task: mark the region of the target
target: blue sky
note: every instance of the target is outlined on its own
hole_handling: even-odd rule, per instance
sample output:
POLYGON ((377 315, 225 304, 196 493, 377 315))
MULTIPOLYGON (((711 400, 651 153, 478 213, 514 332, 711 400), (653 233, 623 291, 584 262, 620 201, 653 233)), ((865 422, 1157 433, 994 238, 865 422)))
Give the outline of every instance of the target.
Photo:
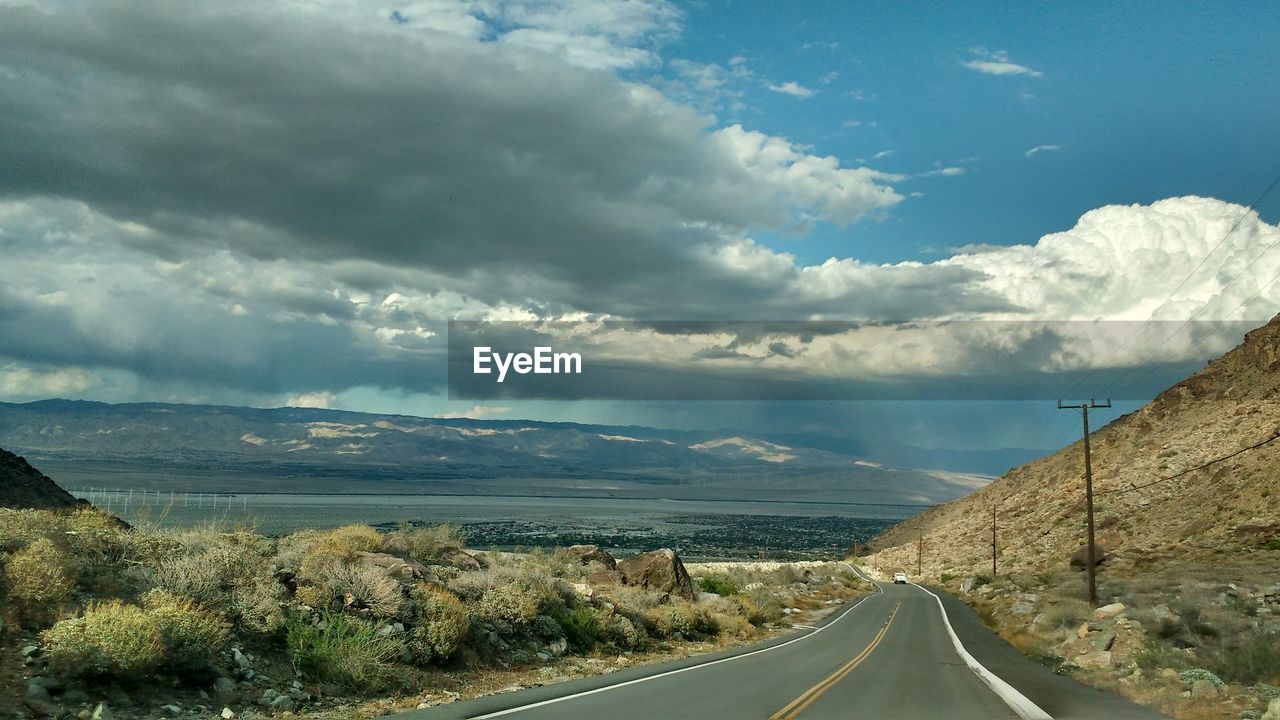
MULTIPOLYGON (((763 80, 748 86, 745 109, 717 113, 718 118, 789 138, 852 163, 863 157, 876 169, 910 175, 941 167, 963 167, 963 176, 919 178, 897 185, 903 192, 920 192, 883 220, 844 228, 821 227, 803 241, 773 240, 808 262, 849 255, 875 262, 941 257, 962 244, 1021 244, 1070 227, 1085 211, 1108 204, 1149 203, 1160 198, 1196 194, 1249 204, 1276 173, 1280 149, 1280 74, 1270 62, 1280 10, 1276 3, 1071 3, 974 3, 710 2, 687 4, 684 36, 663 50, 664 55, 725 66, 737 55, 763 80), (963 63, 986 58, 973 50, 999 51, 1036 74, 983 75, 963 63), (767 84, 791 81, 814 92, 802 99, 768 90, 767 84), (1044 146, 1058 147, 1026 156, 1027 150, 1044 146)), ((1279 203, 1262 211, 1274 222, 1279 203)))
MULTIPOLYGON (((1095 321, 1269 320, 1280 307, 1280 193, 1247 214, 1245 208, 1280 170, 1280 75, 1274 64, 1278 3, 877 4, 612 0, 300 0, 288 4, 233 0, 189 8, 158 0, 0 2, 0 252, 0 400, 76 397, 104 400, 324 406, 355 410, 702 427, 867 429, 961 445, 1057 444, 1073 436, 1073 422, 1033 403, 969 416, 963 406, 825 404, 782 412, 767 404, 468 402, 446 398, 444 340, 450 320, 912 320, 1095 321)), ((804 336, 722 341, 690 333, 672 359, 653 356, 660 337, 625 347, 628 360, 691 377, 716 367, 775 373, 779 379, 888 378, 920 359, 804 336)), ((977 358, 982 371, 1096 372, 1099 382, 1070 392, 1105 395, 1118 368, 1200 359, 1192 351, 1222 353, 1240 338, 1219 332, 1200 348, 1143 340, 1125 352, 1065 335, 1048 344, 1015 334, 948 345, 942 359, 977 358)), ((951 367, 958 383, 974 368, 951 367)))

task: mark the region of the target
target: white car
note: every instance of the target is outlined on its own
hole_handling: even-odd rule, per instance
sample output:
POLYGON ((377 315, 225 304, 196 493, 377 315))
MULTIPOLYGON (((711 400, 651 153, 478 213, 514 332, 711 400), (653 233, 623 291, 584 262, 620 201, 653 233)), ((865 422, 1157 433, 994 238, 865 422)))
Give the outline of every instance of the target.
POLYGON ((893 580, 894 584, 908 584, 908 579, 906 573, 902 572, 896 572, 893 576, 893 580))

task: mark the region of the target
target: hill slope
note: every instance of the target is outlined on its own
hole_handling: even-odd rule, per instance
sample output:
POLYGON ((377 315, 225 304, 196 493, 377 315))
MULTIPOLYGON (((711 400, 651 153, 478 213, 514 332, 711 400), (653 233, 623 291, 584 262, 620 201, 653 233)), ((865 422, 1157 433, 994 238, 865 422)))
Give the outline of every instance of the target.
POLYGON ((76 506, 77 500, 47 477, 27 463, 25 459, 0 448, 0 507, 53 509, 76 506))
MULTIPOLYGON (((1222 561, 1255 550, 1280 551, 1280 442, 1270 442, 1199 469, 1201 465, 1275 438, 1280 421, 1280 316, 1247 335, 1241 344, 1200 371, 1157 396, 1150 404, 1092 433, 1098 537, 1108 546, 1109 565, 1155 566, 1193 562, 1211 555, 1222 561)), ((870 545, 880 566, 915 568, 918 536, 923 529, 925 574, 981 574, 991 569, 991 509, 997 509, 1001 572, 1062 567, 1083 544, 1085 521, 1082 441, 1018 468, 971 495, 931 509, 880 534, 870 545)))

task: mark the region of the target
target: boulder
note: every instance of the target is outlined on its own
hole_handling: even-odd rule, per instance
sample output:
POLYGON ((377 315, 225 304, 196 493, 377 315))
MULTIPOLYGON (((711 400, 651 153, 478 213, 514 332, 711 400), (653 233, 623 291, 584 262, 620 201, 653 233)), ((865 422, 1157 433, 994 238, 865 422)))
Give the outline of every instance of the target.
POLYGON ((1112 654, 1108 651, 1096 651, 1098 652, 1089 653, 1079 657, 1073 661, 1082 668, 1103 669, 1112 667, 1112 654))
POLYGON ((590 573, 586 579, 587 583, 593 586, 604 586, 621 585, 625 583, 621 572, 614 570, 612 571, 603 571, 590 573))
POLYGON ((564 553, 574 559, 582 565, 587 566, 600 565, 602 570, 614 570, 617 566, 617 561, 611 554, 595 545, 574 545, 564 549, 564 553))
POLYGON ((653 589, 678 595, 691 600, 695 597, 692 579, 678 555, 672 549, 661 549, 627 558, 616 564, 625 584, 653 589))
POLYGON ((414 560, 400 557, 386 553, 359 552, 355 553, 355 563, 381 568, 394 578, 403 584, 410 585, 416 581, 435 578, 425 565, 414 560))
POLYGON ((446 548, 440 554, 439 563, 466 571, 474 571, 482 569, 483 565, 476 557, 459 548, 446 548))
POLYGON ((1206 679, 1196 679, 1191 686, 1191 697, 1194 699, 1210 699, 1217 698, 1219 694, 1217 687, 1210 681, 1206 679))
POLYGON ((1269 701, 1268 708, 1260 720, 1280 720, 1280 697, 1269 701))
POLYGON ((960 586, 960 592, 967 594, 971 592, 975 586, 976 582, 976 577, 972 576, 964 578, 960 586))
POLYGON ((1116 602, 1098 608, 1093 611, 1093 616, 1099 620, 1104 620, 1123 615, 1126 609, 1125 604, 1116 602))
MULTIPOLYGON (((1083 569, 1087 566, 1087 545, 1084 545, 1070 556, 1070 566, 1083 569)), ((1106 560, 1109 543, 1098 539, 1095 543, 1095 549, 1094 564, 1098 565, 1106 560)))

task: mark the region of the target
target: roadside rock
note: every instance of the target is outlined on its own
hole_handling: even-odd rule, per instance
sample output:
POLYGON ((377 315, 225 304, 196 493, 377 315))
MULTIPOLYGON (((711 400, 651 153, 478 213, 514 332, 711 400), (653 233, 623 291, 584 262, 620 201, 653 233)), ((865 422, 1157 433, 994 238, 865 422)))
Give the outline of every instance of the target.
POLYGON ((594 572, 589 574, 586 579, 587 583, 593 586, 603 586, 620 585, 624 584, 623 576, 619 571, 608 571, 594 572))
POLYGON ((974 576, 970 576, 963 579, 960 587, 960 591, 965 594, 969 594, 975 586, 977 578, 974 576))
POLYGON ((1198 679, 1193 682, 1191 688, 1191 695, 1193 699, 1210 699, 1217 698, 1219 694, 1217 687, 1210 681, 1206 679, 1198 679))
MULTIPOLYGON (((1083 569, 1087 566, 1087 545, 1082 547, 1072 554, 1069 561, 1070 566, 1083 569)), ((1099 540, 1095 542, 1095 549, 1094 564, 1096 565, 1105 561, 1107 557, 1108 543, 1099 540)))
POLYGON ((1112 603, 1098 608, 1094 610, 1093 615, 1096 619, 1104 620, 1116 617, 1124 614, 1126 608, 1123 603, 1112 603))
POLYGON ((628 558, 617 563, 617 568, 621 572, 625 584, 653 589, 678 594, 691 601, 694 597, 694 591, 692 579, 680 558, 672 549, 661 549, 628 558))
POLYGON ((566 554, 576 559, 581 565, 586 566, 598 565, 602 566, 602 570, 615 570, 617 566, 617 561, 611 554, 595 545, 585 544, 587 545, 574 545, 563 550, 566 554))
POLYGON ((355 553, 355 561, 359 564, 381 568, 402 584, 409 585, 418 580, 429 579, 435 579, 425 565, 414 560, 400 557, 386 553, 362 552, 355 553))
POLYGON ((1261 720, 1280 720, 1280 698, 1277 698, 1270 701, 1266 712, 1262 716, 1261 720))
POLYGON ((441 552, 440 559, 441 563, 465 571, 474 571, 482 569, 482 564, 476 557, 459 548, 448 548, 441 552))
POLYGON ((1099 669, 1112 667, 1113 662, 1112 657, 1112 653, 1104 650, 1087 654, 1074 659, 1073 662, 1083 668, 1099 669))

